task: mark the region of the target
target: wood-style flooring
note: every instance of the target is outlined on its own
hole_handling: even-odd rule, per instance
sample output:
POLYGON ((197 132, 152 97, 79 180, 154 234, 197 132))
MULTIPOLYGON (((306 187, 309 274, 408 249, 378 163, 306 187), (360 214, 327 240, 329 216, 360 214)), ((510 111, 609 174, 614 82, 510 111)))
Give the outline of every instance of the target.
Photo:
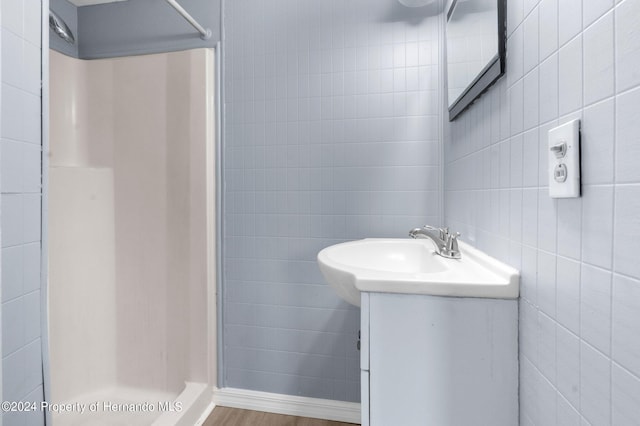
POLYGON ((354 426, 354 424, 307 418, 254 411, 217 406, 213 411, 207 420, 205 421, 204 426, 354 426))

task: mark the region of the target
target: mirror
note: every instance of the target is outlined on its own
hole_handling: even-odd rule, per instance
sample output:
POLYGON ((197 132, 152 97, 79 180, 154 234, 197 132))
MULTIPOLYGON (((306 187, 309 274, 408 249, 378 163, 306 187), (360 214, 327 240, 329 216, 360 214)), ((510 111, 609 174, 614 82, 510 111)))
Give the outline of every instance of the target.
POLYGON ((449 120, 452 121, 469 106, 499 78, 505 73, 506 51, 506 33, 505 0, 453 0, 447 12, 446 35, 447 75, 449 120))

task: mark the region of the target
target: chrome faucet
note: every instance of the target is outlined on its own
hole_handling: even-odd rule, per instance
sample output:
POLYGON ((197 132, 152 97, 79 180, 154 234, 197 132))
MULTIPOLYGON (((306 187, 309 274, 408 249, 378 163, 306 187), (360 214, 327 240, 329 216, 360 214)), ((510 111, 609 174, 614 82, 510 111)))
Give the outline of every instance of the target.
POLYGON ((415 239, 421 237, 430 239, 434 244, 436 248, 435 252, 443 257, 453 259, 460 259, 461 255, 458 246, 457 238, 461 235, 457 232, 451 234, 448 228, 437 228, 426 225, 423 227, 414 229, 409 232, 409 236, 415 239))

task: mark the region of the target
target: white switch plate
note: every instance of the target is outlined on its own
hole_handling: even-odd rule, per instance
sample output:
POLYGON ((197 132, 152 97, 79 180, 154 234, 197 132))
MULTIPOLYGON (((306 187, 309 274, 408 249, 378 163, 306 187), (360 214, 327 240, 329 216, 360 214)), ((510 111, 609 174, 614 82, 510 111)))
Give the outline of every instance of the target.
POLYGON ((548 158, 549 194, 551 198, 573 198, 580 197, 580 124, 580 120, 576 119, 548 131, 548 158), (564 155, 561 152, 562 143, 566 143, 564 155), (555 151, 552 148, 557 147, 555 151))

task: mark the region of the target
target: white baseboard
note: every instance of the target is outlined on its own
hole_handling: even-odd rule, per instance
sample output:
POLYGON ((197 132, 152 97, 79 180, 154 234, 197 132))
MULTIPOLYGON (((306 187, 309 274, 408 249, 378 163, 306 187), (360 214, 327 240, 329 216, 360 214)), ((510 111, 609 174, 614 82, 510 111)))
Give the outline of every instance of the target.
POLYGON ((216 406, 222 406, 290 415, 360 424, 361 419, 360 404, 356 403, 304 397, 279 394, 231 388, 215 388, 213 398, 216 406))

